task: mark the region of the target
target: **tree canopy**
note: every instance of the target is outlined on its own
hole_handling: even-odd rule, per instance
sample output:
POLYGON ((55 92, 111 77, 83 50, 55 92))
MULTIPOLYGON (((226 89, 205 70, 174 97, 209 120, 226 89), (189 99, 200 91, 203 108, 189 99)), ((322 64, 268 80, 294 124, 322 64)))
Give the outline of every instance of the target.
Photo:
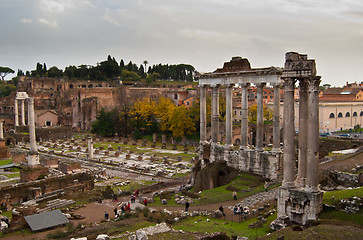
POLYGON ((0 77, 2 81, 5 81, 5 77, 9 74, 12 74, 16 72, 12 69, 8 67, 4 67, 0 66, 0 77))

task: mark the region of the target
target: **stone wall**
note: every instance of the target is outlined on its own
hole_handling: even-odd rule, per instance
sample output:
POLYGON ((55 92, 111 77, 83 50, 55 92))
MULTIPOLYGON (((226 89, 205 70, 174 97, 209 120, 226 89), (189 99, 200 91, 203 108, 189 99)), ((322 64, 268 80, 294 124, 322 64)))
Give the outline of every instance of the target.
POLYGON ((67 175, 59 177, 51 177, 44 179, 31 182, 16 184, 0 188, 0 204, 4 203, 4 204, 8 205, 13 204, 19 204, 24 201, 32 200, 32 194, 30 194, 31 189, 39 188, 41 195, 52 192, 57 190, 62 189, 67 193, 73 192, 75 190, 80 191, 84 191, 89 190, 94 188, 93 178, 91 175, 84 173, 77 174, 67 175))
POLYGON ((200 157, 205 161, 205 163, 216 161, 226 161, 228 166, 230 166, 242 171, 251 172, 272 180, 281 180, 282 174, 282 152, 276 152, 258 151, 250 149, 234 151, 227 151, 224 146, 220 145, 211 146, 211 151, 209 152, 214 152, 213 159, 206 158, 209 154, 204 153, 209 150, 206 146, 202 149, 200 157))

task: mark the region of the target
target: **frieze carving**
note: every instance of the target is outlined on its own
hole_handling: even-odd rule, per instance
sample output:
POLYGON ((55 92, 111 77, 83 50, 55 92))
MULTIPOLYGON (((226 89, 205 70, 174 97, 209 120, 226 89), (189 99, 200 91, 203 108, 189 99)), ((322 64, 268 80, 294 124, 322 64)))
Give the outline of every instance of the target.
POLYGON ((307 59, 307 55, 303 54, 299 54, 295 52, 290 52, 285 54, 285 66, 284 71, 306 71, 310 72, 311 75, 314 76, 316 75, 316 69, 315 60, 307 59))

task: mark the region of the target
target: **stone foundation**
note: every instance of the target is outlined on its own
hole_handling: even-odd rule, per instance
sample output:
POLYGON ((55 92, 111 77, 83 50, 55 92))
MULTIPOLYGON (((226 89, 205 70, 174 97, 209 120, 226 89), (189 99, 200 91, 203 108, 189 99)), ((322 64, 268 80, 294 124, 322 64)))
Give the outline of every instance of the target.
POLYGON ((291 222, 299 224, 304 225, 309 221, 313 220, 317 220, 318 215, 322 210, 323 193, 321 191, 317 192, 308 192, 302 188, 289 188, 279 187, 278 206, 278 218, 286 218, 287 215, 291 222))
POLYGON ((282 174, 282 152, 275 152, 259 151, 251 149, 243 149, 236 151, 226 149, 224 146, 216 144, 216 145, 203 144, 200 148, 200 157, 203 161, 202 167, 203 167, 210 162, 219 161, 225 161, 227 164, 229 166, 237 169, 243 171, 251 172, 272 180, 281 180, 282 174))

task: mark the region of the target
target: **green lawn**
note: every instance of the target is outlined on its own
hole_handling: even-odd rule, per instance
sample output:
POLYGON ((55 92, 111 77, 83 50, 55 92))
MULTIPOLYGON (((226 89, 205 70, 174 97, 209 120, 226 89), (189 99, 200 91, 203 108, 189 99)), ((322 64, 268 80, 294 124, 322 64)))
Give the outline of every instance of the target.
POLYGON ((363 198, 363 187, 358 188, 343 190, 338 190, 334 191, 324 192, 323 198, 323 202, 326 204, 331 205, 335 205, 339 203, 340 201, 340 200, 354 197, 355 196, 360 197, 358 198, 363 198), (334 195, 334 200, 333 198, 334 195))
POLYGON ((12 163, 12 159, 3 159, 5 160, 0 160, 0 166, 7 165, 12 163))
POLYGON ((198 232, 203 233, 207 232, 209 233, 220 232, 224 232, 231 237, 232 236, 242 236, 247 237, 250 239, 254 239, 258 237, 263 236, 271 232, 269 225, 272 221, 276 219, 277 213, 268 217, 266 222, 262 228, 250 229, 249 230, 248 225, 252 223, 257 221, 257 218, 253 218, 249 220, 241 222, 242 223, 233 222, 202 216, 191 217, 181 221, 180 224, 175 225, 174 229, 186 231, 191 232, 198 232), (210 219, 208 223, 207 219, 210 219))

